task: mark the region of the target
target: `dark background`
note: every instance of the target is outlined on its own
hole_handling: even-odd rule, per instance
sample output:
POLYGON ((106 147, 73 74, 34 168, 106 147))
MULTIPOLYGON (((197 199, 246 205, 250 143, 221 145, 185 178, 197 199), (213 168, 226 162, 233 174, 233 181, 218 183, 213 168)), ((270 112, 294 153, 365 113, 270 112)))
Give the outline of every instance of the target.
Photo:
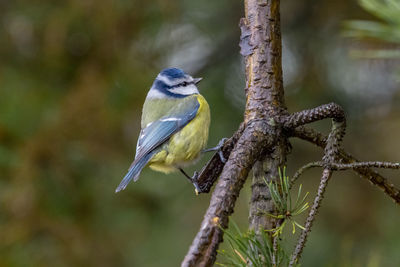
MULTIPOLYGON (((195 196, 192 186, 180 174, 164 175, 145 169, 137 183, 131 184, 120 194, 113 193, 132 161, 140 125, 141 107, 148 89, 161 68, 176 66, 194 75, 204 77, 199 89, 209 102, 212 112, 209 146, 214 146, 220 138, 230 136, 242 120, 244 104, 244 71, 238 45, 239 35, 238 23, 244 12, 242 1, 223 0, 192 1, 88 0, 55 1, 45 0, 0 1, 0 266, 178 266, 198 229, 211 195, 195 196)), ((354 1, 303 0, 299 1, 282 1, 283 59, 286 101, 290 113, 333 101, 343 105, 348 116, 348 128, 344 143, 346 150, 362 160, 400 161, 400 100, 398 60, 369 60, 349 57, 351 50, 366 46, 365 42, 342 37, 342 22, 349 19, 374 19, 354 1)), ((400 209, 377 188, 350 172, 334 174, 304 254, 303 266, 400 266, 400 209)), ((304 163, 320 159, 323 151, 301 141, 292 140, 293 150, 287 165, 289 176, 304 163)), ((234 219, 242 228, 246 228, 250 191, 248 182, 238 202, 234 219)), ((305 173, 301 181, 312 198, 319 180, 320 170, 305 173)), ((385 175, 399 186, 399 172, 385 170, 385 175)), ((325 133, 330 129, 328 121, 312 125, 325 133)), ((292 239, 288 234, 288 249, 292 248, 292 239)), ((202 167, 200 163, 188 170, 193 171, 202 167)), ((203 162, 211 156, 205 155, 203 162)))

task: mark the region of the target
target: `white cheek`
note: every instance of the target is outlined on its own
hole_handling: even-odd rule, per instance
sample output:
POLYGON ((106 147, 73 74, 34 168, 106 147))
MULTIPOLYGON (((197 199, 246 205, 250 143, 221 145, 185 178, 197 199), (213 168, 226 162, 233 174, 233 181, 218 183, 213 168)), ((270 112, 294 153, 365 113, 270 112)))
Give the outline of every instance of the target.
POLYGON ((148 93, 146 99, 153 99, 168 98, 168 96, 158 90, 152 88, 148 93))
POLYGON ((174 88, 169 90, 170 92, 176 94, 185 95, 198 94, 199 92, 197 88, 194 84, 190 84, 190 85, 184 87, 182 86, 174 88))

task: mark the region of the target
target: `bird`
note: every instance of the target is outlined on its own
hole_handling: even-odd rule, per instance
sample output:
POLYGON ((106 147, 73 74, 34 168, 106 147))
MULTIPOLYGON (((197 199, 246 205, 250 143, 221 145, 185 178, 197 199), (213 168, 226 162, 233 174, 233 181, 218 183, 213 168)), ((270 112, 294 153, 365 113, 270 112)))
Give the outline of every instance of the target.
POLYGON ((143 168, 147 166, 156 171, 167 173, 178 171, 182 172, 194 185, 197 193, 199 189, 193 178, 186 174, 183 168, 195 162, 203 151, 211 151, 218 148, 205 149, 208 140, 210 120, 210 107, 206 100, 198 91, 197 85, 203 78, 194 78, 179 68, 166 68, 161 71, 155 79, 146 97, 143 107, 141 121, 141 130, 138 139, 136 149, 136 154, 133 162, 129 168, 127 173, 115 191, 118 192, 125 189, 128 184, 132 181, 137 181, 143 168))

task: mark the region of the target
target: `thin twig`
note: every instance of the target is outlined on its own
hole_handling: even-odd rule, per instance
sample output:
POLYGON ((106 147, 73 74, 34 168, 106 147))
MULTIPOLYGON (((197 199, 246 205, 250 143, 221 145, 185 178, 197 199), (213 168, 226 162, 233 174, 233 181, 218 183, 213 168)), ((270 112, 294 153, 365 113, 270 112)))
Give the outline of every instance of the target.
MULTIPOLYGON (((330 164, 337 161, 339 153, 341 141, 345 133, 346 125, 346 121, 343 112, 337 113, 337 106, 333 105, 333 113, 332 128, 330 133, 328 136, 326 144, 324 151, 323 162, 324 170, 321 179, 317 194, 315 198, 306 221, 304 229, 301 234, 298 240, 295 250, 292 255, 289 265, 290 267, 297 263, 301 256, 306 242, 316 215, 320 206, 325 193, 328 182, 332 174, 332 169, 330 164), (336 117, 336 113, 340 115, 336 117)), ((329 109, 323 109, 325 115, 329 115, 329 109)), ((307 112, 310 114, 314 114, 312 110, 307 112)))
POLYGON ((276 261, 278 248, 278 243, 277 238, 278 240, 278 235, 274 235, 276 236, 273 236, 273 252, 271 262, 272 266, 274 267, 278 266, 277 263, 277 259, 276 261))
MULTIPOLYGON (((375 161, 373 162, 356 162, 347 164, 339 163, 330 163, 329 165, 332 169, 336 171, 352 169, 363 168, 372 168, 370 167, 379 168, 396 169, 400 169, 400 163, 384 162, 375 161)), ((292 187, 297 180, 306 170, 317 167, 323 167, 324 163, 321 161, 317 161, 315 162, 311 162, 307 164, 298 169, 292 177, 291 181, 290 182, 290 188, 292 187)))
POLYGON ((373 162, 357 162, 346 164, 335 163, 331 163, 330 166, 336 170, 344 170, 360 168, 364 168, 368 167, 379 168, 396 169, 400 169, 400 163, 384 162, 375 161, 373 162))
POLYGON ((323 162, 321 161, 317 161, 315 162, 311 162, 303 166, 299 169, 296 171, 291 180, 290 183, 289 187, 291 188, 299 177, 303 174, 303 172, 309 169, 317 167, 321 167, 323 166, 323 162))
MULTIPOLYGON (((353 171, 357 173, 361 177, 368 180, 374 185, 378 187, 397 204, 400 205, 400 189, 396 187, 392 184, 384 177, 375 171, 369 168, 362 167, 358 168, 354 168, 353 171)), ((307 141, 320 147, 325 149, 327 137, 320 133, 310 128, 304 127, 299 127, 291 131, 289 134, 294 137, 297 137, 303 140, 307 141)), ((354 157, 343 150, 340 150, 339 157, 343 163, 353 163, 359 161, 354 157)))
POLYGON ((310 231, 316 215, 321 204, 323 197, 328 181, 331 176, 332 172, 330 169, 324 169, 321 179, 317 194, 315 198, 306 221, 304 228, 299 238, 294 252, 289 263, 289 267, 293 266, 297 263, 300 258, 306 242, 308 235, 310 231))

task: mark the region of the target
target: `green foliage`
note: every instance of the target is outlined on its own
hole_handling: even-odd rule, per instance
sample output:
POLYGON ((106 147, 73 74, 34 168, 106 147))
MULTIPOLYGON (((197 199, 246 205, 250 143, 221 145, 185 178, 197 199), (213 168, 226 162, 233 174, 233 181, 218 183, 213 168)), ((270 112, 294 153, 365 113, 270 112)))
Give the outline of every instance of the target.
POLYGON ((224 232, 230 247, 230 251, 219 251, 220 254, 224 255, 227 262, 220 266, 252 266, 256 267, 281 266, 286 266, 288 261, 287 253, 283 250, 280 244, 281 240, 280 236, 287 224, 292 224, 292 234, 295 234, 296 226, 302 229, 305 228, 293 219, 308 209, 309 205, 306 201, 308 192, 302 196, 302 185, 300 185, 297 193, 296 200, 292 202, 292 196, 289 177, 286 174, 286 167, 282 172, 279 168, 279 180, 269 182, 265 181, 270 191, 272 199, 277 210, 277 215, 267 214, 266 215, 280 220, 280 225, 274 229, 260 229, 259 234, 253 231, 249 231, 245 233, 241 232, 237 225, 232 222, 233 230, 224 230, 224 232), (268 234, 272 231, 272 237, 268 234))
POLYGON ((230 251, 220 250, 219 253, 223 255, 226 262, 224 263, 217 263, 218 265, 223 266, 243 267, 250 266, 258 267, 279 266, 283 266, 287 265, 288 257, 277 241, 275 252, 273 247, 273 243, 267 232, 262 230, 257 235, 254 231, 250 231, 243 233, 233 221, 231 224, 234 228, 234 230, 224 230, 225 235, 230 247, 230 251))
MULTIPOLYGON (((400 44, 400 1, 396 0, 360 0, 359 3, 366 11, 380 19, 382 21, 358 20, 352 20, 344 23, 345 30, 344 31, 344 36, 360 39, 370 39, 390 44, 400 44)), ((389 48, 385 49, 369 49, 365 51, 352 51, 353 56, 369 58, 400 58, 400 53, 398 49, 392 49, 389 48)))
POLYGON ((272 199, 274 203, 277 210, 277 215, 267 214, 269 216, 279 219, 283 220, 281 224, 277 228, 270 230, 274 232, 274 236, 282 234, 283 230, 288 223, 292 225, 292 233, 295 234, 296 226, 304 230, 304 227, 294 220, 294 217, 299 215, 308 209, 309 205, 306 199, 309 193, 308 192, 302 196, 302 186, 300 183, 295 202, 292 201, 292 195, 290 189, 290 180, 286 173, 286 169, 284 166, 283 171, 279 170, 279 182, 275 181, 266 182, 270 191, 272 199))

